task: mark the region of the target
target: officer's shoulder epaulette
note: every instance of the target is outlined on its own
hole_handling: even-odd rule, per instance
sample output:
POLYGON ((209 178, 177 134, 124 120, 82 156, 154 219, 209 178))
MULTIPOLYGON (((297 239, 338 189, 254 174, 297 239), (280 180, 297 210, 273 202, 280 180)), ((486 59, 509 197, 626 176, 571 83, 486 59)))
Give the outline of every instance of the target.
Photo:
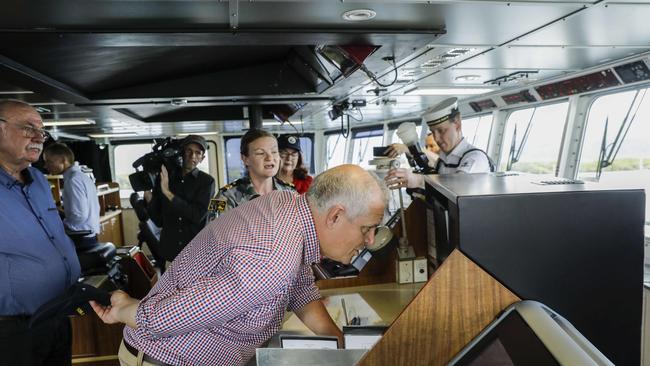
POLYGON ((219 191, 224 192, 232 188, 238 184, 241 179, 238 179, 232 182, 227 184, 219 189, 219 191))

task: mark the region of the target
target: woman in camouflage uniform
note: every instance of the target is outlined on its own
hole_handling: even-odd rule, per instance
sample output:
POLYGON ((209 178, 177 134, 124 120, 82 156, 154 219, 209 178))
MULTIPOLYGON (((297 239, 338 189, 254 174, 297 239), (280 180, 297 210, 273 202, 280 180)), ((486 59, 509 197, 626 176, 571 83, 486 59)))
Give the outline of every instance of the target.
POLYGON ((220 214, 241 204, 273 190, 288 190, 295 191, 292 185, 275 178, 280 166, 280 160, 278 146, 275 136, 265 130, 251 129, 242 137, 240 148, 241 158, 248 172, 245 176, 230 183, 220 189, 216 197, 216 209, 220 214))

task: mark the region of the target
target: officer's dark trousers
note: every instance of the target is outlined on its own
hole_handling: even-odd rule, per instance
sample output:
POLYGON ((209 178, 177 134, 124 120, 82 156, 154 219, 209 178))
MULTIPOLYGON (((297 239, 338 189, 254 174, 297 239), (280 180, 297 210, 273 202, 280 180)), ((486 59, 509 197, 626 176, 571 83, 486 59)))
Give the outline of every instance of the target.
POLYGON ((4 317, 0 316, 0 366, 6 366, 71 366, 71 325, 68 317, 57 317, 41 322, 33 328, 28 328, 28 317, 4 317))

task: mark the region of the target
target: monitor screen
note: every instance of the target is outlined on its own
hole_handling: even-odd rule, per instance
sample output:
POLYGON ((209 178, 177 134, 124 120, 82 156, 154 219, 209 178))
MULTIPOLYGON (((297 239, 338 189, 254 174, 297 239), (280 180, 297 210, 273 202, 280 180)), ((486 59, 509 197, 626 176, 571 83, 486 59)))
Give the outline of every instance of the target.
POLYGON ((533 331, 523 319, 517 311, 512 311, 493 328, 462 356, 454 365, 461 366, 492 366, 496 365, 503 366, 517 366, 521 365, 532 366, 541 366, 560 365, 533 331))
POLYGON ((434 191, 431 187, 427 185, 427 191, 428 203, 432 213, 433 221, 433 227, 429 227, 433 232, 431 239, 433 241, 432 245, 435 246, 436 259, 438 263, 442 263, 455 247, 454 242, 453 233, 451 229, 450 220, 454 220, 450 215, 450 211, 448 207, 449 203, 445 197, 434 191))

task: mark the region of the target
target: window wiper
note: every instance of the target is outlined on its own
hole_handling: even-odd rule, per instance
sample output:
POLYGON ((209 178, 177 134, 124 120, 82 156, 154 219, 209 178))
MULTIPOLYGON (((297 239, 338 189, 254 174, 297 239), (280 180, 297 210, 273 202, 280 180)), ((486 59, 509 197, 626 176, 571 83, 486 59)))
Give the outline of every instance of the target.
POLYGON ((507 164, 506 165, 506 171, 510 171, 512 166, 515 153, 516 140, 517 130, 517 126, 515 123, 515 125, 509 151, 507 164))
POLYGON ((606 141, 607 125, 608 121, 606 119, 606 125, 602 143, 601 146, 601 152, 602 156, 599 160, 596 179, 599 179, 602 173, 602 169, 612 165, 627 135, 632 124, 636 118, 638 111, 644 100, 647 89, 637 91, 629 107, 617 133, 616 137, 613 142, 609 145, 609 150, 607 150, 606 141), (636 107, 632 114, 632 110, 636 103, 636 107))
POLYGON ((335 152, 340 140, 342 136, 341 134, 338 134, 336 140, 332 149, 328 155, 327 158, 327 162, 329 162, 334 155, 335 152))
POLYGON ((605 123, 604 131, 600 149, 599 156, 596 169, 596 180, 599 180, 602 173, 603 167, 605 167, 605 157, 607 154, 607 140, 608 122, 608 118, 607 116, 605 123))
POLYGON ((531 131, 532 122, 537 108, 534 108, 529 120, 521 142, 518 148, 515 149, 516 143, 516 124, 515 129, 513 133, 513 139, 511 144, 509 157, 508 162, 506 169, 507 171, 511 170, 512 165, 518 162, 523 152, 526 143, 531 131))

